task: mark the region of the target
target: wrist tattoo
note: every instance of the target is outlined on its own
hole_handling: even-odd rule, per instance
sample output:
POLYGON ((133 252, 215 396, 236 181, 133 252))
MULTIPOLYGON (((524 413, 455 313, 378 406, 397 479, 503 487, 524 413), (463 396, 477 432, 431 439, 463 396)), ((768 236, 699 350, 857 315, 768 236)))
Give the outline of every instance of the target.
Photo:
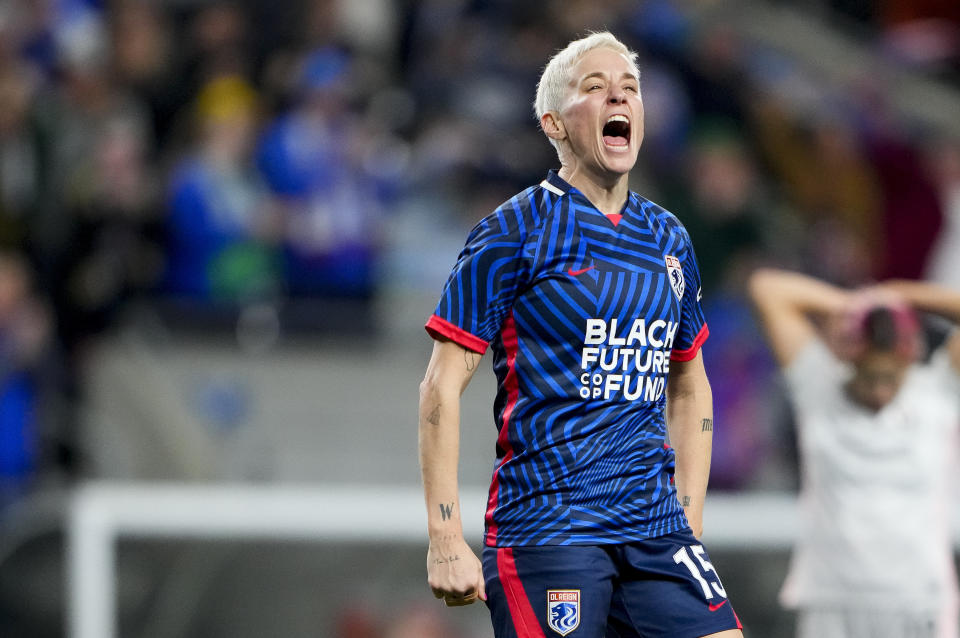
POLYGON ((442 520, 448 520, 452 518, 453 514, 454 502, 447 504, 439 504, 442 520))
POLYGON ((438 425, 440 421, 440 404, 437 404, 436 406, 427 418, 428 423, 434 425, 438 425))
POLYGON ((702 419, 702 432, 707 432, 713 430, 713 419, 709 418, 704 418, 706 419, 702 419))
POLYGON ((683 507, 687 507, 691 505, 691 497, 687 496, 683 496, 681 501, 683 507))

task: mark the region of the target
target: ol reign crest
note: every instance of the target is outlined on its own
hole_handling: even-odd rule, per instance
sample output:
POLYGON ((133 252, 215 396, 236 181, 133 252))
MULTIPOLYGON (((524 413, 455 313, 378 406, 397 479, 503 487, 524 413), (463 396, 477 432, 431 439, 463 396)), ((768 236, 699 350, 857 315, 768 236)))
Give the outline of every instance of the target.
POLYGON ((667 274, 670 284, 678 299, 682 299, 684 291, 685 285, 681 263, 677 258, 671 255, 665 255, 665 259, 667 274))
POLYGON ((547 590, 547 600, 548 626, 563 637, 576 629, 580 622, 580 590, 547 590))

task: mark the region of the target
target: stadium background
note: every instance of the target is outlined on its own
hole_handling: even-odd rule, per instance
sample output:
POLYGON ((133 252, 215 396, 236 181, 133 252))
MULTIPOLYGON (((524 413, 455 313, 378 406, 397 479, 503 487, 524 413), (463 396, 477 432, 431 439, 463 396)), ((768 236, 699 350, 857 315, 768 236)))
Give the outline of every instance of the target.
MULTIPOLYGON (((0 636, 62 636, 66 625, 65 524, 75 487, 90 479, 159 484, 417 487, 415 398, 431 345, 422 328, 470 226, 503 200, 541 177, 557 161, 533 119, 530 103, 542 65, 556 49, 587 30, 608 28, 640 52, 647 133, 631 186, 679 215, 691 231, 700 259, 710 336, 704 351, 715 395, 716 425, 711 491, 753 503, 761 493, 791 495, 797 484, 793 431, 772 362, 743 299, 744 274, 758 264, 776 264, 850 286, 891 276, 929 278, 960 287, 960 4, 944 1, 683 2, 610 0, 522 3, 499 0, 323 0, 219 2, 188 0, 5 0, 0 12, 0 636)), ((423 542, 301 542, 128 538, 119 544, 117 604, 121 636, 330 636, 336 638, 490 636, 485 608, 444 611, 425 584, 423 542)), ((744 544, 711 553, 751 637, 790 636, 792 618, 775 604, 787 557, 786 547, 761 549, 744 544)), ((492 374, 483 374, 468 391, 462 429, 461 484, 483 490, 493 457, 492 374)))

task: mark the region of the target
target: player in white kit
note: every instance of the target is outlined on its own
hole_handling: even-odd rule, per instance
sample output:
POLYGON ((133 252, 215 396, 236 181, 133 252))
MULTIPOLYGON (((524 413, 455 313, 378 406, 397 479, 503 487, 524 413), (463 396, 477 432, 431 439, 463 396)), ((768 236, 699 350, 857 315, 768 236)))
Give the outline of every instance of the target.
POLYGON ((960 325, 960 292, 921 282, 892 281, 861 291, 847 291, 796 273, 763 269, 752 274, 749 291, 769 343, 781 367, 796 417, 801 465, 800 528, 780 602, 798 612, 797 638, 957 638, 957 580, 953 559, 950 524, 956 501, 952 490, 960 426, 960 330, 954 329, 942 346, 921 362, 924 348, 915 312, 934 313, 960 325))

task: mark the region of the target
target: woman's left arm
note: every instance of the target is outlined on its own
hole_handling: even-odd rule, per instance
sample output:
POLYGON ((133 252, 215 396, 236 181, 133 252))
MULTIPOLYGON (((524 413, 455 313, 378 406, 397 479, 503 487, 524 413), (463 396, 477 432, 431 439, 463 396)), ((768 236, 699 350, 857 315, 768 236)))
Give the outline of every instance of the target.
POLYGON ((710 469, 712 449, 713 419, 712 393, 703 362, 702 352, 698 352, 694 358, 688 361, 672 360, 667 385, 667 426, 670 442, 675 452, 676 460, 675 482, 679 499, 695 536, 700 537, 703 530, 702 516, 710 469))

